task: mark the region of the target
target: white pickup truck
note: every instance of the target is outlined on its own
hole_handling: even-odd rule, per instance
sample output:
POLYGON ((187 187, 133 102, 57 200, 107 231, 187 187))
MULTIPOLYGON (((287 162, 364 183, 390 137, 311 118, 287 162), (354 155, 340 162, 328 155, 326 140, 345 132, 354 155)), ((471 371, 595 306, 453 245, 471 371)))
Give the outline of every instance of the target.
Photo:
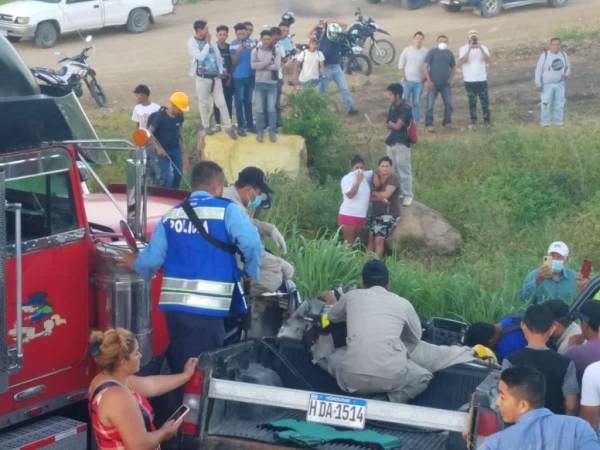
POLYGON ((0 6, 0 34, 6 35, 8 39, 14 42, 24 38, 34 38, 37 45, 44 48, 53 47, 61 34, 113 26, 120 26, 125 25, 128 31, 134 33, 144 32, 157 16, 173 13, 174 7, 172 0, 16 0, 0 6))

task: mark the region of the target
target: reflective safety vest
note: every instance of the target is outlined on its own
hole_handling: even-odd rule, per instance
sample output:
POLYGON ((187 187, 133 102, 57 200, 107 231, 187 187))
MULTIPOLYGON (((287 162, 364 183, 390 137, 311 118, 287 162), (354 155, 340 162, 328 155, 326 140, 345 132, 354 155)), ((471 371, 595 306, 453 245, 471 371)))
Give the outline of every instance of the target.
MULTIPOLYGON (((215 246, 203 237, 194 226, 179 204, 162 218, 167 240, 167 252, 164 264, 164 272, 159 307, 163 311, 180 311, 211 316, 229 316, 231 310, 243 314, 248 311, 240 281, 241 277, 235 255, 215 246)), ((214 238, 224 243, 232 244, 225 226, 225 211, 231 201, 206 195, 193 195, 189 201, 199 219, 204 222, 205 230, 214 238)))

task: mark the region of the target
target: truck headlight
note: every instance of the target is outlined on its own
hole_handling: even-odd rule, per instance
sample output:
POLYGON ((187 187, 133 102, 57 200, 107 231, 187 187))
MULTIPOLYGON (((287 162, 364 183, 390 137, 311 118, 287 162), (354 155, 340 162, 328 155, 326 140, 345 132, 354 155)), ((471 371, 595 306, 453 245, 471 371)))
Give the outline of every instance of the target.
POLYGON ((27 24, 30 22, 30 18, 28 17, 17 17, 15 21, 18 24, 27 24))

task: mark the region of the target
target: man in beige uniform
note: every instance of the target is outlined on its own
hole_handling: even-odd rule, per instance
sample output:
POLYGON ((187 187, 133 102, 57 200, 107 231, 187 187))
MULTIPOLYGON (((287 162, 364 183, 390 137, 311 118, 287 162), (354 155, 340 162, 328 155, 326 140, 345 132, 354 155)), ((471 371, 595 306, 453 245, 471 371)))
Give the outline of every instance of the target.
POLYGON ((357 289, 345 293, 330 311, 329 318, 333 323, 347 321, 347 346, 338 349, 327 358, 327 369, 337 380, 341 388, 350 393, 368 394, 375 393, 386 393, 390 401, 401 403, 406 402, 424 391, 433 377, 431 373, 454 364, 474 360, 472 352, 468 347, 435 346, 421 341, 422 331, 420 319, 410 302, 388 291, 389 273, 384 263, 379 260, 373 260, 366 263, 362 272, 364 289, 357 289))

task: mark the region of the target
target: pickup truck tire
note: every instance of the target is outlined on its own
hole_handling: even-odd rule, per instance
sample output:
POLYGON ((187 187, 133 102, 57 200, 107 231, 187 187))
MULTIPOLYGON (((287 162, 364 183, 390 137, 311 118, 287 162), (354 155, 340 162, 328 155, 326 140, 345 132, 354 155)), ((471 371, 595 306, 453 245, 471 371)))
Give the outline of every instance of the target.
POLYGON ((37 46, 44 48, 48 48, 53 47, 56 43, 59 36, 59 32, 56 25, 49 21, 45 21, 38 24, 35 34, 35 42, 37 46))
POLYGON ((482 0, 479 7, 479 11, 482 17, 486 17, 487 18, 496 16, 500 14, 502 7, 502 0, 482 0))
POLYGON ((401 7, 405 9, 411 10, 418 9, 424 6, 428 1, 429 0, 401 0, 401 7))
POLYGON ((150 24, 150 13, 146 9, 140 8, 136 8, 130 12, 127 22, 126 26, 128 31, 132 33, 141 33, 146 31, 150 24))
POLYGON ((567 4, 568 0, 548 0, 549 6, 556 8, 565 6, 567 4))

